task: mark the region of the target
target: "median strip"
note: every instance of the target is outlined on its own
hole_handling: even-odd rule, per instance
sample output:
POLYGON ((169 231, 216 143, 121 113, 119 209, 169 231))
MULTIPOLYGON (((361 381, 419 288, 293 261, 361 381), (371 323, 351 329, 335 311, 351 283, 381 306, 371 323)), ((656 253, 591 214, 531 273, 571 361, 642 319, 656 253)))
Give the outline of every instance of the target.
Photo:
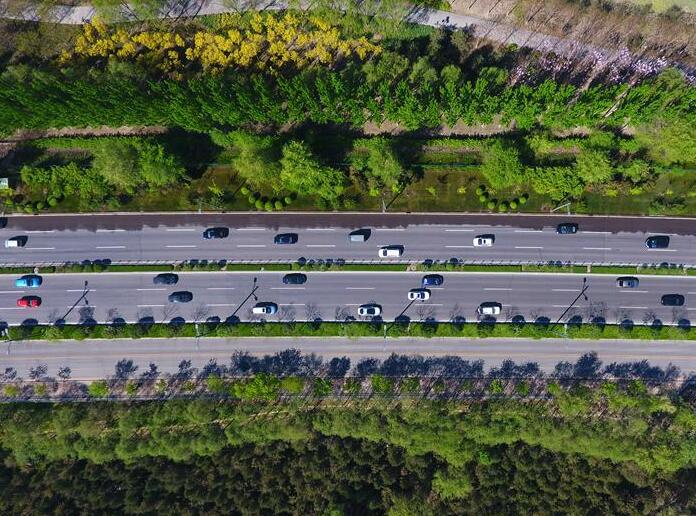
MULTIPOLYGON (((546 322, 376 322, 347 321, 343 322, 248 322, 211 320, 194 323, 189 322, 153 323, 147 320, 139 323, 90 324, 76 325, 36 325, 14 326, 7 328, 8 339, 12 341, 41 340, 65 340, 137 338, 216 337, 240 338, 247 337, 404 337, 521 338, 534 339, 551 338, 584 339, 687 340, 696 340, 696 332, 688 325, 681 326, 624 324, 620 325, 592 323, 578 324, 555 324, 546 322)), ((156 307, 164 305, 137 305, 141 307, 156 307)), ((302 304, 290 304, 286 306, 305 306, 302 304)))

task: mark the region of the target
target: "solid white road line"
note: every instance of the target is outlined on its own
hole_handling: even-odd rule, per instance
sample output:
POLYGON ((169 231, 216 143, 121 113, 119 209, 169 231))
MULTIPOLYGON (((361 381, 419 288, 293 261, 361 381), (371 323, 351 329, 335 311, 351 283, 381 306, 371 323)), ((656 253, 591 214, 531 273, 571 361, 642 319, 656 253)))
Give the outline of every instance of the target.
POLYGON ((116 246, 97 246, 94 248, 99 249, 124 249, 127 247, 122 245, 118 245, 116 246))
POLYGON ((0 310, 21 310, 26 309, 23 307, 0 307, 0 310))
POLYGON ((649 251, 654 252, 678 252, 678 250, 676 249, 655 249, 645 248, 649 251))
POLYGON ((580 231, 581 233, 592 234, 612 234, 611 232, 607 231, 580 231))
POLYGON ((406 229, 404 228, 376 228, 377 230, 382 231, 406 231, 406 229))
POLYGON ((474 232, 474 229, 445 229, 445 232, 474 232))
POLYGON ((552 289, 552 291, 559 292, 580 292, 580 289, 552 289))
POLYGON ((226 307, 237 306, 237 304, 235 303, 214 303, 216 304, 211 303, 207 303, 207 306, 214 307, 226 307))
POLYGON ((123 229, 96 229, 96 232, 124 232, 127 230, 123 229))
POLYGON ((144 304, 142 305, 135 305, 139 308, 156 307, 163 307, 166 305, 162 304, 144 304))
POLYGON ((646 306, 621 306, 618 308, 625 309, 648 309, 648 307, 646 306))
POLYGON ((198 246, 194 245, 167 245, 164 247, 169 248, 195 248, 198 246))
POLYGON ((57 230, 26 230, 28 231, 24 231, 29 234, 48 233, 52 233, 56 231, 57 230))
POLYGON ((55 250, 55 247, 30 247, 28 248, 24 248, 27 250, 55 250))
POLYGON ((18 294, 26 292, 23 290, 15 290, 13 291, 0 291, 0 294, 18 294))

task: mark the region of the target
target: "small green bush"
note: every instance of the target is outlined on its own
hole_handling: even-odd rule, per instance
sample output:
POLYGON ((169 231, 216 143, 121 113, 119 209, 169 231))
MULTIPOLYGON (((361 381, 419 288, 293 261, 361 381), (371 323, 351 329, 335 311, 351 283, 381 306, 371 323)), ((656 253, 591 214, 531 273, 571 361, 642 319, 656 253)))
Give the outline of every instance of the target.
POLYGON ((523 194, 525 195, 520 196, 518 200, 519 204, 522 205, 526 204, 526 203, 528 199, 528 195, 527 194, 523 194))
POLYGON ((513 210, 517 209, 518 205, 518 204, 517 200, 511 200, 509 204, 509 208, 513 210))
POLYGON ((482 204, 487 202, 489 196, 481 194, 483 195, 479 195, 478 199, 482 204))
POLYGON ((36 203, 36 207, 37 211, 40 211, 44 209, 45 207, 45 203, 42 201, 40 201, 36 203))
POLYGON ((278 210, 282 210, 284 206, 283 202, 280 200, 275 200, 274 205, 275 209, 278 210))
POLYGON ((250 189, 245 185, 240 188, 240 193, 241 191, 242 195, 249 195, 250 193, 250 189))
POLYGON ((290 196, 285 196, 284 199, 284 204, 287 206, 291 204, 293 202, 293 198, 290 196))
POLYGON ((255 207, 260 210, 263 209, 264 205, 263 201, 261 199, 257 199, 255 202, 255 207))
POLYGON ((47 202, 50 207, 54 207, 58 204, 58 200, 54 197, 49 197, 47 201, 47 202))
POLYGON ((492 200, 487 203, 487 208, 491 210, 496 208, 496 202, 492 200))
POLYGON ((504 201, 502 201, 498 206, 498 211, 501 212, 506 212, 508 209, 508 203, 504 201))
POLYGON ((273 211, 274 207, 273 203, 269 200, 264 203, 264 207, 266 211, 273 211))
POLYGON ((87 389, 88 392, 91 397, 99 398, 103 398, 109 396, 109 388, 107 382, 104 380, 98 380, 100 381, 95 381, 90 384, 87 389))
POLYGON ((482 185, 478 186, 475 191, 476 195, 481 196, 486 190, 484 186, 482 185))

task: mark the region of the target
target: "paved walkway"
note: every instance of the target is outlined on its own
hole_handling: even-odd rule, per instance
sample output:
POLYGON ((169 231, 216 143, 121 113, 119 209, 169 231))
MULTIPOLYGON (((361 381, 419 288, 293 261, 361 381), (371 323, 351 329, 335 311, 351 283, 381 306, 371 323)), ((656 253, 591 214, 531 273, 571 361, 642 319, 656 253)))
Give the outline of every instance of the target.
POLYGON ((318 337, 306 338, 209 338, 197 340, 192 338, 168 339, 57 341, 35 341, 4 343, 0 349, 0 371, 13 366, 20 376, 27 378, 29 368, 42 364, 48 366, 48 376, 55 376, 60 367, 69 366, 72 370, 72 379, 89 380, 113 375, 115 363, 124 358, 133 360, 143 372, 150 362, 157 364, 161 372, 176 372, 181 360, 190 359, 194 367, 200 368, 212 359, 221 364, 227 364, 234 350, 244 350, 256 355, 270 354, 292 348, 322 356, 325 362, 336 356, 348 356, 353 366, 363 357, 385 358, 392 353, 431 356, 455 355, 467 360, 484 360, 486 369, 500 364, 503 360, 510 359, 516 362, 537 362, 544 371, 552 371, 557 363, 563 360, 573 362, 587 352, 596 351, 604 364, 647 360, 653 365, 664 367, 671 363, 679 367, 684 372, 696 371, 696 343, 691 341, 656 342, 633 340, 530 339, 398 338, 362 338, 358 339, 318 337))

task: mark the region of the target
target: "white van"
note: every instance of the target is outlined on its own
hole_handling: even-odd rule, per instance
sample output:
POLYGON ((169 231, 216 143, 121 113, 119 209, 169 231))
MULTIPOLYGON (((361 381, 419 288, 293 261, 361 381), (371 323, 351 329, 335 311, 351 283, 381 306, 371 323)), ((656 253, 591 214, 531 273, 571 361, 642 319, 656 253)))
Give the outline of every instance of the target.
POLYGON ((380 258, 396 258, 401 257, 404 251, 404 247, 396 245, 392 245, 386 246, 380 248, 378 254, 380 258))
POLYGON ((11 237, 13 238, 6 239, 4 244, 6 249, 7 248, 11 248, 22 247, 26 244, 26 239, 23 237, 11 237))
POLYGON ((276 303, 268 302, 258 302, 252 309, 252 313, 258 315, 276 314, 278 307, 276 303))

